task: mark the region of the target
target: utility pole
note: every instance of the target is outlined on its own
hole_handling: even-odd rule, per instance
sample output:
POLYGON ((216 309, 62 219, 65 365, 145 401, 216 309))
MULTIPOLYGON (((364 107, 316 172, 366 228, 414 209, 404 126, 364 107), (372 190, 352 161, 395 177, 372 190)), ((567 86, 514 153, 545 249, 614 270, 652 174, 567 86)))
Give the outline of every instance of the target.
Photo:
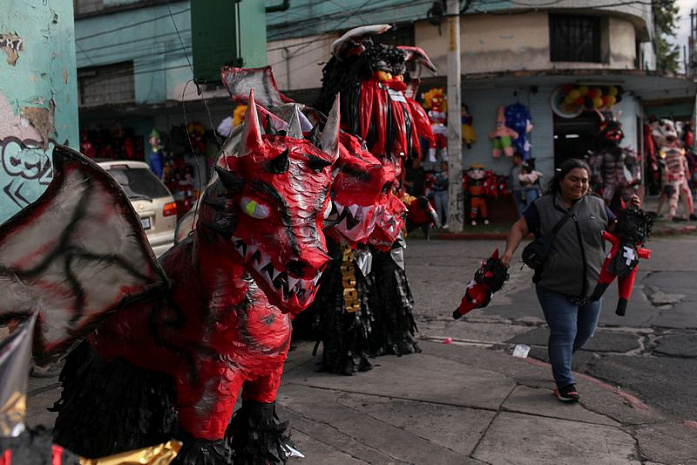
POLYGON ((449 231, 458 232, 463 231, 464 219, 463 211, 464 194, 462 188, 462 165, 461 112, 461 73, 459 0, 447 0, 448 36, 447 69, 447 120, 448 126, 447 141, 449 180, 449 208, 450 218, 448 219, 449 231))

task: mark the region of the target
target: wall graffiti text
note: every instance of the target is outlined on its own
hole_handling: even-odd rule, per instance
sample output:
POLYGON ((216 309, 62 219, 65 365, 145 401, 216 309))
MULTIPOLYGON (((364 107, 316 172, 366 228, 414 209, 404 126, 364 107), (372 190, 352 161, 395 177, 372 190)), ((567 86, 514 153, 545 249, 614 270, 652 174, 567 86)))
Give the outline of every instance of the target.
POLYGON ((0 48, 8 55, 7 63, 14 67, 19 57, 19 52, 24 50, 24 40, 19 36, 15 34, 0 34, 0 48))
POLYGON ((11 136, 5 138, 0 141, 1 160, 3 173, 0 173, 0 177, 2 193, 21 209, 36 199, 35 193, 43 191, 51 181, 53 173, 50 155, 55 145, 55 140, 49 140, 48 149, 44 150, 44 142, 29 139, 23 140, 11 136), (27 195, 28 191, 32 195, 27 195))

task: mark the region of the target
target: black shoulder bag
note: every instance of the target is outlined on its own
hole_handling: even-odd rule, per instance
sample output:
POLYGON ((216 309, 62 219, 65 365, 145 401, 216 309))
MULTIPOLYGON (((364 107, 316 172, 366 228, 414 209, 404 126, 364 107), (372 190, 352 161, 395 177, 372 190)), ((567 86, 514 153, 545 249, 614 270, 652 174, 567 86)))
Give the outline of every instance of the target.
POLYGON ((534 270, 539 271, 548 257, 550 251, 554 241, 555 235, 570 217, 570 213, 566 213, 557 223, 549 234, 541 236, 535 239, 526 246, 522 253, 522 259, 525 264, 534 270))

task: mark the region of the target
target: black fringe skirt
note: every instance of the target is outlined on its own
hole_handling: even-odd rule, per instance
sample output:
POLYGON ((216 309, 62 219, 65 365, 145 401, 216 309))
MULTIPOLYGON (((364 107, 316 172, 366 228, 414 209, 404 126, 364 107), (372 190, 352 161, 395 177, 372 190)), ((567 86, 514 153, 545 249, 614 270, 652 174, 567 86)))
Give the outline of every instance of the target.
MULTIPOLYGON (((372 249, 373 257, 370 288, 369 293, 369 304, 373 313, 374 323, 369 337, 371 355, 378 356, 389 354, 402 355, 421 352, 415 337, 417 328, 412 312, 414 301, 409 285, 405 270, 395 262, 391 253, 372 249)), ((396 241, 392 248, 401 247, 400 242, 396 241)))
POLYGON ((368 339, 372 323, 372 316, 368 302, 369 282, 353 260, 348 264, 352 268, 351 275, 355 281, 355 294, 358 307, 352 311, 348 311, 344 297, 344 273, 341 268, 347 264, 343 262, 343 250, 335 242, 328 240, 328 247, 332 260, 323 273, 318 294, 311 308, 317 316, 315 323, 319 337, 323 347, 322 359, 319 365, 319 371, 325 371, 337 374, 353 375, 360 371, 369 371, 373 367, 369 357, 368 339))

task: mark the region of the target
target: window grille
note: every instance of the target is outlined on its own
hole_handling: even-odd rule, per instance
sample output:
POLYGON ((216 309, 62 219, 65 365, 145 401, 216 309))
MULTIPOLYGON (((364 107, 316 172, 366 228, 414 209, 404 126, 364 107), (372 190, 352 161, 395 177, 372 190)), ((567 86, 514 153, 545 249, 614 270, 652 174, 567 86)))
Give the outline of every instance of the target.
POLYGON ((78 69, 78 87, 80 107, 90 107, 111 104, 135 102, 135 90, 133 61, 109 65, 82 68, 78 69))
POLYGON ((550 15, 550 47, 551 61, 556 62, 560 61, 569 62, 590 62, 597 63, 601 62, 601 37, 600 18, 592 16, 578 16, 550 15))

